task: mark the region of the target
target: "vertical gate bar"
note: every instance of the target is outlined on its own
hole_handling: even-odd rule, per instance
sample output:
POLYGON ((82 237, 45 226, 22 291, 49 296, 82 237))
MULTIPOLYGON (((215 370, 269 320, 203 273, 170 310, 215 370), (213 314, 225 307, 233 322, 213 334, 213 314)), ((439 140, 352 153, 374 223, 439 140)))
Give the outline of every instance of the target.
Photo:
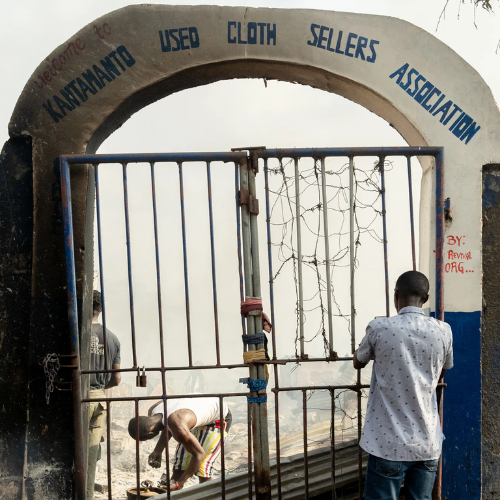
POLYGON ((188 275, 187 256, 186 233, 184 197, 183 176, 183 166, 182 162, 178 162, 179 178, 180 197, 181 209, 182 234, 183 252, 184 276, 185 301, 187 334, 189 367, 193 366, 192 357, 191 330, 190 317, 189 292, 189 284, 188 275))
POLYGON ((253 486, 252 488, 253 480, 253 472, 252 463, 253 465, 252 456, 252 418, 250 406, 250 403, 247 402, 247 437, 248 445, 247 443, 248 449, 248 480, 249 500, 253 499, 253 486))
MULTIPOLYGON (((436 256, 435 279, 436 294, 435 305, 435 317, 439 320, 444 321, 444 236, 445 229, 444 206, 444 151, 443 149, 435 156, 436 170, 436 256)), ((433 500, 441 500, 442 486, 442 454, 439 461, 437 474, 433 490, 433 500)), ((443 426, 443 386, 437 393, 441 429, 443 426)), ((439 382, 443 382, 442 378, 439 382)))
MULTIPOLYGON (((282 500, 281 481, 281 465, 280 442, 280 434, 279 411, 279 391, 274 392, 275 400, 275 424, 276 446, 276 458, 277 476, 277 480, 278 500, 282 500)), ((275 364, 275 374, 277 373, 277 367, 275 364)), ((277 374, 274 378, 277 379, 277 374)), ((280 386, 277 383, 276 386, 280 386)))
POLYGON ((386 212, 386 200, 385 193, 386 195, 385 182, 385 157, 379 157, 379 167, 381 178, 381 189, 382 211, 383 235, 384 259, 385 281, 386 309, 386 316, 389 317, 390 315, 390 307, 389 286, 388 255, 387 246, 388 242, 387 237, 386 212))
POLYGON ((444 206, 444 149, 435 156, 436 168, 436 302, 435 306, 436 312, 436 319, 444 322, 444 237, 445 229, 444 206))
POLYGON ((126 230, 127 263, 128 273, 129 298, 130 304, 130 316, 131 326, 132 348, 134 367, 137 367, 136 342, 135 333, 134 297, 133 294, 132 273, 131 252, 130 235, 129 212, 128 192, 127 171, 127 164, 123 162, 122 167, 123 177, 124 199, 125 222, 126 230))
POLYGON ((111 400, 106 403, 107 407, 106 418, 107 448, 107 472, 108 494, 108 500, 112 500, 112 492, 111 469, 111 451, 110 447, 111 439, 111 400))
POLYGON ((337 497, 336 492, 336 487, 335 483, 336 477, 336 468, 335 445, 335 413, 336 409, 335 402, 335 391, 330 389, 331 403, 331 459, 332 481, 332 499, 336 500, 337 497))
POLYGON ((322 198, 323 218, 325 249, 326 275, 327 291, 328 316, 329 346, 329 357, 334 358, 333 343, 333 334, 332 311, 332 299, 331 276, 329 240, 328 207, 326 183, 325 158, 321 157, 321 162, 322 198))
MULTIPOLYGON (((164 415, 164 424, 167 420, 165 417, 167 414, 167 404, 166 385, 165 372, 163 369, 161 373, 162 375, 162 394, 164 415)), ((166 461, 166 474, 167 482, 170 483, 170 472, 169 449, 169 434, 168 429, 165 435, 166 445, 165 443, 166 461)), ((170 492, 170 488, 167 488, 167 500, 170 500, 171 493, 170 492)))
POLYGON ((297 237, 297 257, 298 263, 297 267, 298 275, 298 285, 299 299, 298 303, 299 321, 299 334, 301 358, 304 358, 305 353, 304 350, 304 331, 303 308, 303 292, 302 269, 302 258, 301 235, 300 191, 299 178, 300 180, 299 171, 299 159, 295 157, 294 161, 295 179, 296 211, 297 237))
MULTIPOLYGON (((242 255, 241 232, 241 218, 240 214, 239 193, 240 186, 239 173, 240 165, 234 162, 235 172, 235 190, 236 212, 237 236, 238 262, 239 273, 240 295, 240 301, 243 302, 244 300, 244 289, 242 255)), ((246 334, 245 318, 242 315, 241 319, 242 327, 242 333, 246 334)))
POLYGON ((359 445, 361 439, 362 427, 361 399, 361 387, 360 389, 361 381, 361 370, 357 370, 357 383, 358 387, 357 392, 357 409, 358 443, 358 481, 359 485, 358 490, 359 498, 362 499, 362 481, 363 477, 362 470, 362 449, 359 445))
MULTIPOLYGON (((271 492, 269 450, 267 412, 267 402, 262 403, 251 403, 255 419, 253 423, 256 437, 254 440, 255 451, 254 456, 257 500, 271 500, 271 492)), ((260 264, 259 253, 257 213, 249 213, 250 223, 251 259, 250 263, 251 267, 252 290, 254 297, 261 297, 260 264)), ((255 151, 252 154, 251 169, 247 169, 249 194, 253 199, 257 199, 256 184, 255 176, 258 163, 258 157, 255 151)), ((262 333, 262 315, 254 316, 254 333, 262 333)), ((257 378, 262 379, 266 379, 266 366, 261 364, 257 366, 257 378)), ((262 389, 256 393, 262 396, 266 394, 266 389, 262 389)), ((260 343, 256 345, 256 349, 260 349, 264 348, 264 344, 260 343)), ((249 314, 248 319, 253 318, 249 314)), ((247 274, 245 271, 245 278, 247 274)))
POLYGON ((355 223, 354 210, 355 212, 355 197, 354 174, 354 161, 352 155, 349 158, 349 216, 350 224, 349 228, 350 236, 350 245, 349 249, 350 259, 350 301, 351 309, 350 307, 351 326, 351 353, 354 354, 355 350, 356 321, 355 319, 356 315, 355 294, 355 243, 354 239, 355 223))
POLYGON ((219 398, 219 415, 221 434, 221 496, 222 500, 225 500, 226 496, 225 495, 225 442, 224 444, 225 438, 225 426, 226 428, 224 417, 224 410, 223 406, 225 401, 221 395, 219 398))
POLYGON ((135 433, 136 441, 136 499, 139 500, 140 496, 140 469, 139 448, 140 450, 139 443, 139 419, 138 421, 139 413, 139 400, 136 398, 134 401, 135 418, 136 428, 136 435, 135 433))
MULTIPOLYGON (((274 282, 273 269, 272 252, 271 229, 271 221, 269 197, 269 185, 268 162, 267 157, 264 161, 265 187, 266 213, 267 244, 268 250, 269 287, 270 293, 271 320, 272 326, 271 332, 273 353, 273 359, 277 359, 277 357, 275 327, 274 298, 274 282)), ((275 367, 275 374, 277 371, 275 367)))
POLYGON ((307 421, 307 397, 306 392, 308 392, 304 389, 302 390, 303 410, 303 434, 304 456, 304 469, 305 491, 305 500, 309 500, 309 492, 308 455, 308 444, 307 421))
POLYGON ((108 367, 107 344, 107 332, 106 323, 105 304, 104 281, 103 271, 102 244, 101 222, 100 203, 100 196, 99 177, 98 173, 99 165, 95 163, 94 168, 96 196, 96 208, 97 230, 99 264, 101 299, 103 332, 104 363, 104 369, 107 370, 112 367, 108 367))
POLYGON ((157 290, 158 309, 159 319, 160 354, 161 358, 161 367, 165 368, 164 357, 164 349, 163 326, 162 305, 161 280, 159 250, 158 231, 157 210, 156 197, 155 174, 155 163, 151 161, 150 166, 151 175, 152 195, 153 213, 154 227, 155 249, 156 268, 157 290))
POLYGON ((416 256, 415 245, 414 222, 413 200, 412 185, 411 160, 411 156, 407 156, 408 185, 409 191, 410 220, 411 234, 412 258, 413 270, 416 271, 416 256))
POLYGON ((213 299, 214 319, 215 332, 216 352, 217 365, 220 365, 219 325, 218 320, 218 312, 217 293, 216 276, 215 259, 214 238, 213 212, 212 201, 211 176, 211 163, 206 161, 207 177, 207 189, 208 195, 209 217, 210 232, 211 252, 212 282, 213 299))
MULTIPOLYGON (((250 214, 247 205, 241 205, 241 235, 243 251, 242 250, 243 258, 244 288, 245 298, 253 297, 252 262, 251 255, 252 250, 251 242, 250 214)), ((248 168, 246 158, 240 161, 240 191, 248 190, 248 168)), ((246 319, 246 334, 255 334, 255 316, 248 315, 246 319)), ((258 378, 256 366, 252 364, 250 367, 250 378, 254 379, 258 378)), ((256 350, 256 344, 248 344, 248 350, 256 350)))
POLYGON ((78 500, 84 500, 86 495, 86 469, 84 449, 83 431, 82 404, 79 346, 78 317, 76 283, 73 229, 71 191, 69 165, 65 159, 60 159, 61 194, 62 200, 63 222, 65 249, 68 320, 70 328, 71 351, 76 367, 72 371, 73 419, 74 431, 76 492, 78 500))

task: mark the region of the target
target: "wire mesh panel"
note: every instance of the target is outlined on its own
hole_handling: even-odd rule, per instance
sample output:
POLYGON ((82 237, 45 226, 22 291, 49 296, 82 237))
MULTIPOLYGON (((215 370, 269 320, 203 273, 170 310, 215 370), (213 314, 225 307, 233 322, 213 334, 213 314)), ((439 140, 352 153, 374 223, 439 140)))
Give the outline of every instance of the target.
MULTIPOLYGON (((96 241, 95 262, 102 298, 102 319, 105 351, 107 328, 116 329, 122 343, 122 385, 98 400, 107 407, 104 455, 97 477, 107 485, 107 499, 133 498, 141 488, 158 482, 162 473, 170 478, 177 447, 166 437, 164 467, 156 472, 146 465, 151 445, 127 437, 127 419, 146 414, 149 405, 159 400, 166 415, 171 399, 217 397, 221 411, 226 403, 233 414, 233 423, 221 445, 221 459, 216 465, 212 481, 173 492, 167 488, 157 498, 303 498, 330 491, 333 498, 360 498, 367 455, 358 447, 366 406, 369 375, 352 369, 352 357, 365 325, 372 317, 391 314, 390 282, 394 272, 416 268, 417 258, 412 157, 427 155, 436 157, 436 316, 442 320, 443 201, 442 197, 443 157, 440 148, 354 148, 286 150, 254 149, 227 153, 67 156, 61 158, 61 179, 63 188, 69 313, 74 354, 79 355, 69 164, 92 164, 95 178, 96 241), (135 377, 142 375, 146 375, 145 387, 135 387, 135 377)), ((92 402, 74 391, 75 412, 78 416, 82 403, 92 402)), ((103 370, 75 371, 75 381, 83 374, 114 372, 107 364, 103 370)), ((85 458, 80 446, 76 458, 77 469, 85 470, 85 458)), ((87 424, 76 418, 76 437, 87 431, 87 424)))

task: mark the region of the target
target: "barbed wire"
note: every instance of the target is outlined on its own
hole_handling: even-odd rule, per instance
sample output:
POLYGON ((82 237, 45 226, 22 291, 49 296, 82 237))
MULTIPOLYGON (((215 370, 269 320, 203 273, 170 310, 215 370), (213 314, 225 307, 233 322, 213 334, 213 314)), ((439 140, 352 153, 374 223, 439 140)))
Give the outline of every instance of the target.
MULTIPOLYGON (((314 291, 303 298, 302 309, 305 324, 314 312, 319 312, 319 323, 309 326, 308 330, 313 332, 304 342, 311 342, 319 336, 323 337, 323 348, 326 356, 329 350, 327 331, 327 305, 326 258, 324 254, 324 237, 329 238, 331 254, 329 259, 332 288, 332 316, 346 320, 347 332, 351 332, 351 312, 344 312, 336 296, 334 274, 338 268, 346 268, 350 266, 349 181, 349 163, 344 164, 335 169, 325 169, 327 201, 329 227, 325 229, 323 221, 324 204, 322 198, 321 161, 317 159, 311 167, 299 169, 299 187, 298 191, 301 228, 305 229, 302 238, 302 246, 307 241, 308 250, 302 249, 302 270, 310 275, 302 281, 315 281, 314 291)), ((287 162, 279 161, 279 166, 274 168, 268 167, 271 204, 270 221, 274 236, 278 235, 277 241, 271 241, 280 264, 273 277, 274 282, 291 267, 295 291, 295 355, 299 358, 298 351, 300 324, 297 236, 297 201, 294 159, 287 162)), ((377 160, 370 169, 354 168, 354 256, 355 268, 359 267, 358 248, 366 236, 378 243, 384 243, 379 231, 382 225, 376 223, 382 215, 380 205, 380 164, 377 160)), ((393 167, 392 162, 384 160, 384 171, 390 171, 393 167)))

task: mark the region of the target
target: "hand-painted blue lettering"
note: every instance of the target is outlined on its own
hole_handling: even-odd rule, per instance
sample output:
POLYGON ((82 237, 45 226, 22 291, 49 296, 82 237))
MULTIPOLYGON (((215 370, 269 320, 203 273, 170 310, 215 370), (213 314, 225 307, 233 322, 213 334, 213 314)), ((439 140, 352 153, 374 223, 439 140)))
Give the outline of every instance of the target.
POLYGON ((163 32, 159 30, 160 44, 162 52, 170 52, 171 50, 170 38, 169 37, 168 30, 165 30, 165 37, 163 36, 163 32))
POLYGON ((228 43, 237 43, 236 36, 232 36, 231 32, 231 28, 233 27, 236 28, 237 24, 236 22, 228 22, 228 43))
POLYGON ((267 23, 267 45, 271 45, 270 44, 271 39, 273 41, 273 45, 276 45, 276 24, 272 24, 272 29, 270 23, 267 23))
POLYGON ((357 34, 350 32, 347 39, 345 51, 345 55, 349 57, 354 57, 354 54, 350 52, 351 49, 355 49, 356 45, 356 44, 351 43, 352 39, 356 39, 358 36, 357 34))
POLYGON ((175 47, 173 43, 172 44, 172 52, 180 51, 181 50, 180 41, 177 35, 178 29, 171 29, 170 31, 169 29, 170 36, 173 40, 175 43, 175 47))
POLYGON ((257 42, 257 23, 253 22, 249 22, 248 25, 248 43, 251 44, 256 44, 257 42))
MULTIPOLYGON (((64 114, 60 114, 55 111, 54 110, 51 102, 49 98, 47 102, 42 104, 42 106, 49 114, 56 123, 65 116, 65 112, 64 114)), ((53 99, 58 98, 54 94, 53 99)))
POLYGON ((455 127, 452 132, 456 137, 460 138, 463 134, 469 127, 472 123, 473 120, 469 115, 465 114, 465 115, 455 127))
POLYGON ((241 32, 241 22, 238 22, 238 44, 247 44, 247 41, 242 39, 241 32))
POLYGON ((325 41, 327 41, 327 37, 323 35, 326 30, 327 32, 329 28, 325 26, 321 26, 320 32, 319 35, 319 40, 317 46, 319 48, 324 49, 327 47, 322 43, 325 41))
POLYGON ((434 87, 435 86, 428 81, 426 81, 426 82, 422 87, 416 94, 414 97, 415 101, 419 102, 421 104, 423 101, 430 93, 434 87))
MULTIPOLYGON (((267 45, 276 45, 277 37, 277 29, 276 24, 251 22, 247 24, 243 22, 230 21, 228 24, 228 43, 249 44, 254 45, 258 44, 263 45, 267 42, 267 45)), ((313 35, 315 44, 317 41, 317 36, 311 24, 311 31, 313 35)), ((320 26, 315 25, 317 29, 320 26)), ((308 41, 311 46, 312 42, 308 41)))
POLYGON ((355 58, 359 58, 359 57, 363 60, 365 60, 365 56, 363 50, 363 49, 367 47, 368 43, 368 39, 365 37, 359 36, 358 41, 356 48, 355 54, 355 58))
POLYGON ((93 95, 95 95, 96 91, 97 90, 93 89, 88 85, 79 77, 76 77, 76 82, 79 86, 80 90, 84 96, 84 98, 85 102, 88 98, 87 93, 89 92, 93 95))
POLYGON ((91 96, 95 94, 106 85, 106 82, 110 83, 125 71, 136 63, 135 59, 125 47, 121 45, 100 60, 101 68, 95 63, 90 70, 89 67, 73 80, 69 81, 64 87, 59 90, 59 95, 53 95, 52 100, 49 99, 41 105, 48 113, 55 123, 59 123, 67 114, 86 102, 91 96))
MULTIPOLYGON (((259 39, 260 45, 264 45, 264 37, 266 25, 266 23, 257 23, 259 27, 259 39)), ((316 26, 320 27, 317 25, 316 25, 316 26)))
POLYGON ((121 58, 122 60, 129 68, 135 65, 136 61, 124 45, 122 45, 116 48, 117 55, 118 54, 121 58))
POLYGON ((339 31, 338 34, 337 41, 336 45, 335 52, 339 54, 344 54, 344 50, 343 52, 340 48, 342 40, 343 32, 344 31, 339 31))
POLYGON ((436 102, 429 111, 430 114, 433 114, 434 110, 439 106, 446 96, 445 94, 442 94, 436 102))
POLYGON ((437 116, 440 112, 442 115, 440 119, 440 122, 443 123, 443 121, 452 105, 453 104, 451 100, 448 100, 447 102, 434 112, 433 116, 437 116))
POLYGON ((389 78, 394 79, 397 75, 396 83, 400 87, 434 117, 441 115, 439 119, 440 123, 447 127, 450 123, 448 130, 467 145, 469 142, 481 128, 471 117, 456 104, 449 99, 445 102, 446 95, 437 88, 414 68, 411 68, 408 72, 409 64, 407 63, 390 75, 389 78), (433 105, 431 101, 434 96, 439 96, 433 105), (406 74, 408 80, 404 83, 402 80, 406 74), (414 82, 412 79, 413 75, 418 75, 414 82), (420 82, 425 82, 421 87, 420 82), (409 88, 413 83, 413 89, 409 88))
POLYGON ((409 88, 407 91, 407 92, 410 96, 414 97, 416 93, 417 93, 419 89, 419 85, 421 81, 426 81, 426 77, 425 79, 422 75, 419 75, 416 79, 414 84, 414 88, 411 92, 409 88))
POLYGON ((372 39, 370 42, 369 46, 371 51, 371 56, 367 57, 367 62, 374 63, 375 63, 376 57, 377 55, 375 49, 375 45, 377 45, 381 42, 372 39))
POLYGON ((398 77, 396 81, 396 84, 400 84, 402 77, 406 74, 407 68, 408 70, 409 64, 407 63, 400 68, 388 77, 391 79, 393 79, 397 74, 398 76, 398 77))
POLYGON ((453 104, 454 108, 451 112, 442 123, 444 124, 442 125, 447 125, 456 113, 457 111, 459 112, 463 110, 455 104, 453 104))
POLYGON ((432 104, 427 104, 434 95, 440 95, 441 91, 435 87, 427 94, 427 95, 421 103, 422 107, 428 111, 431 108, 432 104))
POLYGON ((327 45, 327 50, 331 52, 335 52, 335 50, 336 49, 332 48, 331 43, 333 35, 334 30, 332 29, 334 28, 330 28, 328 40, 327 45))
POLYGON ((460 138, 461 142, 462 141, 466 138, 465 144, 467 145, 469 142, 479 130, 482 127, 478 126, 476 128, 476 122, 473 122, 460 138))
POLYGON ((108 56, 104 59, 100 60, 101 65, 107 72, 114 81, 115 77, 116 76, 120 76, 121 74, 117 67, 116 67, 108 56))
POLYGON ((407 76, 407 80, 405 84, 404 85, 400 84, 400 87, 404 90, 406 91, 410 86, 413 83, 412 78, 413 75, 419 75, 419 74, 416 70, 412 68, 408 73, 407 76))
POLYGON ((189 45, 185 45, 185 43, 183 43, 189 39, 188 33, 187 35, 188 28, 180 28, 179 30, 179 34, 180 46, 181 50, 185 50, 189 49, 189 45), (183 32, 186 32, 184 35, 183 32))
POLYGON ((198 48, 200 45, 200 41, 197 29, 196 27, 190 27, 188 28, 189 34, 190 44, 191 48, 198 48))
MULTIPOLYGON (((466 115, 465 111, 464 113, 463 111, 459 116, 452 124, 449 128, 450 131, 453 131, 455 127, 459 124, 466 115)), ((466 127, 465 126, 462 130, 462 132, 464 131, 466 127)), ((458 137, 462 134, 460 134, 456 136, 458 137)), ((472 118, 471 121, 467 126, 472 122, 472 118)))

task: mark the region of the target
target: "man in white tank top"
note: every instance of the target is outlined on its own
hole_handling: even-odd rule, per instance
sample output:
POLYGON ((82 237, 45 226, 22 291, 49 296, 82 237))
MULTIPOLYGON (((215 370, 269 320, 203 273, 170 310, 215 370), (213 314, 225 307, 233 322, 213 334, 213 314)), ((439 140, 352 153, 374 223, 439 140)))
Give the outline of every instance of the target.
MULTIPOLYGON (((186 481, 194 475, 198 475, 200 484, 211 479, 213 466, 221 451, 221 425, 220 418, 221 414, 220 401, 218 397, 192 397, 194 398, 167 399, 166 420, 164 416, 164 406, 163 401, 158 402, 149 409, 148 416, 139 416, 137 420, 133 417, 129 423, 128 430, 131 437, 136 440, 136 431, 138 426, 138 437, 140 441, 149 440, 161 434, 154 450, 149 456, 148 463, 155 468, 160 467, 167 440, 166 430, 168 430, 168 438, 173 437, 178 443, 170 486, 171 491, 181 489, 186 481)), ((231 423, 231 413, 224 402, 222 410, 224 433, 224 439, 231 423)))

